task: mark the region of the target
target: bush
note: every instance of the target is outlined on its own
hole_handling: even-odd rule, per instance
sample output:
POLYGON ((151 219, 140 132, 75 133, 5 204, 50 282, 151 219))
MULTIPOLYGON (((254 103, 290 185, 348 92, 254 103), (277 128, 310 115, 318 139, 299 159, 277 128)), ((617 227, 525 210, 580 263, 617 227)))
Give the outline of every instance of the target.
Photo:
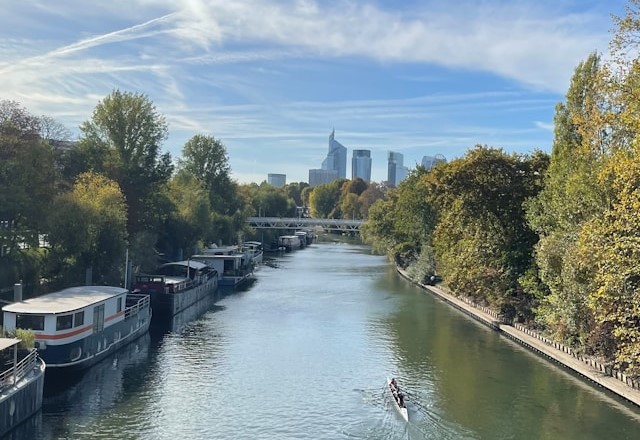
POLYGON ((21 340, 19 347, 25 349, 30 349, 34 348, 35 337, 35 333, 33 331, 26 329, 21 329, 17 328, 11 336, 21 340))

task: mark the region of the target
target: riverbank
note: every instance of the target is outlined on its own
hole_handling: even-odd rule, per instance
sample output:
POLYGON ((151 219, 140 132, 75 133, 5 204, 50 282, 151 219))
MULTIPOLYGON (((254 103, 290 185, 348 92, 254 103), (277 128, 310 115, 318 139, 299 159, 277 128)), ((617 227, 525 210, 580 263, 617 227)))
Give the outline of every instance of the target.
POLYGON ((502 322, 495 311, 465 301, 450 294, 438 287, 417 283, 410 279, 404 270, 397 268, 398 273, 404 278, 422 288, 471 317, 497 331, 510 339, 568 369, 597 385, 640 407, 640 383, 632 380, 621 373, 614 371, 592 359, 576 354, 569 348, 549 340, 543 336, 519 324, 508 325, 502 322))

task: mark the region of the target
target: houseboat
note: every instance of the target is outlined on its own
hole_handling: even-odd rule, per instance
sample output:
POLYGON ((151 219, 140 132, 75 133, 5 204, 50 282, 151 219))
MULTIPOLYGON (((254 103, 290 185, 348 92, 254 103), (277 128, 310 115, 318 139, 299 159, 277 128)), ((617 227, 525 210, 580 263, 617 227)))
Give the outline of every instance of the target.
POLYGON ((191 259, 209 266, 217 271, 218 275, 218 286, 235 288, 243 285, 253 279, 253 273, 254 265, 251 258, 248 254, 241 252, 239 246, 231 246, 217 247, 215 245, 203 251, 203 253, 191 256, 191 259))
POLYGON ((200 262, 191 259, 186 261, 172 262, 161 265, 153 275, 144 274, 136 275, 133 292, 149 295, 151 300, 151 305, 155 319, 170 317, 176 314, 202 299, 215 294, 218 284, 218 275, 214 269, 200 262))
POLYGON ((263 247, 261 242, 255 241, 247 241, 243 243, 242 248, 243 252, 247 254, 251 263, 255 267, 263 262, 263 247))
POLYGON ((294 235, 295 235, 299 238, 300 242, 300 247, 303 248, 307 246, 308 245, 307 238, 307 232, 303 231, 296 231, 294 235))
POLYGON ((279 241, 278 242, 279 246, 283 246, 288 253, 294 250, 300 249, 301 243, 299 236, 295 235, 284 235, 279 237, 279 241))
POLYGON ((18 328, 32 330, 35 335, 35 347, 49 370, 59 370, 63 368, 72 370, 85 368, 97 362, 147 332, 151 319, 150 298, 146 295, 133 294, 121 287, 103 286, 80 286, 66 289, 11 304, 3 307, 3 312, 5 331, 11 332, 18 328))
POLYGON ((0 338, 0 438, 35 413, 41 408, 43 400, 43 390, 45 370, 45 364, 39 357, 36 349, 17 349, 21 339, 9 338, 0 338))

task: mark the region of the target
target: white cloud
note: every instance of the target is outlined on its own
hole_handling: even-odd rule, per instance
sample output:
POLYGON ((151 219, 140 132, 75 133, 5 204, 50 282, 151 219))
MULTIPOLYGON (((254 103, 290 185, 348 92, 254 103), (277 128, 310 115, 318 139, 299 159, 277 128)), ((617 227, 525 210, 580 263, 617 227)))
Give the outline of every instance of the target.
POLYGON ((395 9, 349 0, 323 1, 229 0, 119 0, 92 5, 74 0, 55 3, 37 0, 7 5, 0 19, 0 77, 4 86, 0 99, 16 99, 35 113, 52 115, 73 129, 89 117, 96 103, 114 88, 146 92, 170 122, 174 152, 183 139, 200 131, 227 140, 230 149, 248 149, 250 145, 294 145, 297 155, 290 160, 291 166, 314 167, 318 165, 302 163, 314 148, 320 158, 331 126, 338 124, 346 144, 367 145, 382 152, 390 148, 460 148, 478 143, 525 143, 518 136, 547 135, 552 126, 535 118, 530 132, 522 133, 522 126, 499 130, 497 124, 466 121, 470 114, 492 113, 499 116, 553 108, 557 96, 565 91, 574 66, 592 50, 606 48, 608 19, 586 12, 571 12, 547 3, 520 1, 512 2, 463 0, 454 4, 443 0, 420 1, 407 10, 400 1, 395 9), (305 99, 287 94, 287 75, 280 75, 268 61, 316 62, 310 69, 325 68, 324 62, 336 59, 373 62, 382 65, 417 65, 425 67, 417 73, 411 70, 388 80, 438 85, 449 68, 459 72, 487 72, 509 80, 510 86, 491 87, 481 93, 402 94, 403 98, 305 99), (264 90, 279 76, 283 77, 278 90, 264 90), (272 82, 259 83, 259 74, 269 76, 272 82), (429 65, 445 68, 431 75, 429 65), (522 93, 527 87, 535 92, 533 96, 522 93))

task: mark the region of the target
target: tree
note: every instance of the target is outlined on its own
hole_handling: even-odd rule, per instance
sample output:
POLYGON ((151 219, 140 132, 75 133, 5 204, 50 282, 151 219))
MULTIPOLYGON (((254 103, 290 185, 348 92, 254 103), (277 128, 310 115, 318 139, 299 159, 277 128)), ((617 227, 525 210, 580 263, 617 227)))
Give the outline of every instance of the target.
POLYGON ((523 290, 518 280, 532 265, 532 250, 538 236, 526 224, 523 206, 524 201, 536 195, 541 190, 541 177, 547 162, 541 152, 532 156, 508 155, 499 149, 477 146, 461 158, 437 167, 425 175, 423 179, 427 186, 427 197, 440 216, 433 235, 434 248, 439 269, 453 290, 461 294, 474 296, 504 310, 510 310, 522 319, 528 319, 531 315, 532 298, 523 290))
POLYGON ((181 170, 174 177, 168 185, 168 198, 172 204, 172 208, 166 218, 159 246, 166 255, 180 258, 193 253, 193 249, 207 244, 216 237, 211 237, 212 212, 208 192, 196 178, 188 172, 181 170))
POLYGON ((75 162, 84 162, 84 166, 78 166, 75 171, 92 170, 104 174, 117 182, 125 196, 128 208, 128 232, 132 234, 146 230, 157 231, 161 223, 162 211, 161 206, 167 201, 157 198, 166 195, 160 188, 168 182, 173 171, 173 167, 169 153, 161 153, 161 145, 168 137, 168 127, 164 117, 158 111, 146 95, 115 90, 96 105, 91 119, 80 125, 81 135, 77 153, 80 157, 75 162))
POLYGON ((84 282, 84 270, 92 267, 94 281, 99 284, 104 283, 119 283, 121 279, 121 271, 126 245, 127 233, 126 229, 127 215, 125 198, 116 182, 96 173, 86 173, 79 176, 71 192, 59 194, 55 199, 49 220, 49 239, 52 249, 52 270, 57 275, 66 276, 78 283, 84 282))
POLYGON ((600 57, 594 53, 576 67, 566 97, 566 102, 556 105, 554 141, 549 167, 544 177, 544 187, 538 195, 527 202, 526 211, 529 224, 540 236, 535 248, 535 258, 541 283, 538 290, 533 292, 540 300, 536 319, 542 324, 559 340, 575 347, 583 343, 592 330, 587 305, 585 279, 573 266, 578 252, 576 240, 584 224, 601 213, 608 205, 609 191, 599 178, 604 162, 604 153, 609 150, 608 144, 609 138, 603 137, 602 133, 612 133, 603 125, 606 118, 602 114, 606 106, 602 70, 600 66, 600 57))
POLYGON ((303 206, 306 204, 302 197, 302 193, 309 185, 305 182, 293 182, 285 185, 285 191, 287 196, 295 202, 296 206, 303 206))
POLYGON ((359 198, 361 206, 361 214, 364 219, 368 218, 369 208, 378 200, 383 199, 385 195, 378 184, 374 182, 369 185, 367 189, 361 193, 359 198))
POLYGON ((21 279, 27 283, 37 280, 42 276, 39 266, 40 256, 33 250, 39 246, 39 235, 45 232, 45 222, 54 194, 55 172, 52 149, 49 144, 43 141, 40 134, 42 127, 41 120, 13 101, 0 101, 0 285, 12 284, 21 279))
POLYGON ((234 203, 233 198, 238 190, 231 179, 227 153, 225 145, 220 141, 211 136, 201 135, 195 135, 183 146, 182 158, 179 163, 180 168, 192 174, 208 191, 212 208, 217 212, 223 214, 233 213, 237 207, 234 203))
POLYGON ((361 205, 360 201, 358 197, 355 193, 346 193, 342 198, 341 207, 341 211, 344 219, 361 219, 361 205))

